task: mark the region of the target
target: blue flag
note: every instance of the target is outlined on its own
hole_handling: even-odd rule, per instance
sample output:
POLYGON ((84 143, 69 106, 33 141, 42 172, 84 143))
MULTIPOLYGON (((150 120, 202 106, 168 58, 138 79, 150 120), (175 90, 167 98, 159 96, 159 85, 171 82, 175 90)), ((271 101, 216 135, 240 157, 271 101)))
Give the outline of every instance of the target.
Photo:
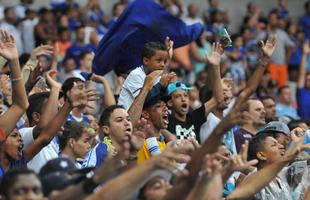
POLYGON ((163 8, 152 0, 137 0, 128 5, 120 17, 103 38, 100 42, 96 51, 93 66, 93 72, 97 74, 103 75, 113 70, 118 74, 125 73, 138 66, 142 65, 141 51, 145 43, 155 41, 164 42, 166 37, 169 36, 174 42, 174 49, 185 45, 199 38, 203 31, 203 25, 199 24, 200 23, 188 26, 182 21, 169 13, 163 8))

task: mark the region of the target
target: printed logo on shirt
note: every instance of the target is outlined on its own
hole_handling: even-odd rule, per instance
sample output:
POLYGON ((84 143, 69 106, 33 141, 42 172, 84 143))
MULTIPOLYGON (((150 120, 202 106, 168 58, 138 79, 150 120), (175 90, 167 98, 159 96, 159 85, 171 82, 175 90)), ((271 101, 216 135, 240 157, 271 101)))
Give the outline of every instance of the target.
POLYGON ((176 136, 178 140, 193 138, 196 139, 196 135, 194 131, 194 125, 192 125, 189 129, 185 128, 181 127, 183 126, 177 125, 176 126, 176 136))

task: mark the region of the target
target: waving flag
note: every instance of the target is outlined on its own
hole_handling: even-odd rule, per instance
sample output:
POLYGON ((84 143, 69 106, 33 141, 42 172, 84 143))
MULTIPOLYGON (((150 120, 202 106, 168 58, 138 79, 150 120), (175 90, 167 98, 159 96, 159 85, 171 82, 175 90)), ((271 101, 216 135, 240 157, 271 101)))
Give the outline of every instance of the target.
POLYGON ((133 69, 142 64, 141 52, 145 43, 152 41, 164 42, 167 35, 174 41, 174 48, 177 48, 187 44, 199 38, 203 31, 203 26, 199 23, 188 26, 182 21, 169 13, 163 8, 152 0, 137 0, 127 6, 123 13, 100 42, 96 51, 93 66, 93 72, 97 74, 103 75, 113 70, 118 74, 125 73, 132 69, 133 69))

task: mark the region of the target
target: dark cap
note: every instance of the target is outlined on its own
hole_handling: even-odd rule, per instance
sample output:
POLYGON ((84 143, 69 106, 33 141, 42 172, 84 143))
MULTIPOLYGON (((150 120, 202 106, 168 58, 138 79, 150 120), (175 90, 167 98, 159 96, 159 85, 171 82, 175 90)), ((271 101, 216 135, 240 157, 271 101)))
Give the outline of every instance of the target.
POLYGON ((42 182, 44 195, 47 196, 53 191, 55 190, 59 190, 63 189, 72 184, 76 184, 77 183, 85 178, 87 173, 91 171, 94 168, 90 168, 80 169, 76 166, 75 162, 68 158, 64 157, 61 157, 54 159, 47 162, 41 169, 39 175, 41 179, 42 182))
POLYGON ((171 97, 167 95, 164 94, 160 94, 156 96, 145 101, 143 108, 144 109, 148 108, 152 106, 158 102, 158 101, 162 101, 166 103, 167 102, 171 99, 171 97))
POLYGON ((76 164, 75 162, 68 158, 64 157, 58 157, 60 158, 53 159, 47 162, 41 169, 38 176, 43 177, 49 174, 56 172, 75 173, 79 173, 84 174, 92 170, 92 168, 79 169, 76 164))
POLYGON ((263 128, 258 131, 256 135, 258 135, 264 133, 282 133, 288 136, 290 135, 290 130, 286 124, 282 122, 278 121, 272 121, 270 122, 263 127, 263 128))

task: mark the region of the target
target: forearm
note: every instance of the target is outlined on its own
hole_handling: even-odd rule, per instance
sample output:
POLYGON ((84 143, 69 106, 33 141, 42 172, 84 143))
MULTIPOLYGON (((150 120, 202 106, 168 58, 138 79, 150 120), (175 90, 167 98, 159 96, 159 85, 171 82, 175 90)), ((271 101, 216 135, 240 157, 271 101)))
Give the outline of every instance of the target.
POLYGON ((12 89, 12 94, 13 104, 15 104, 26 111, 29 105, 25 89, 24 85, 21 79, 21 74, 20 70, 19 61, 18 59, 14 59, 9 61, 10 70, 11 70, 12 89))
POLYGON ((262 188, 270 182, 276 177, 283 167, 287 165, 288 161, 282 159, 270 165, 257 171, 257 172, 244 179, 237 187, 234 191, 233 193, 228 196, 229 199, 244 198, 252 196, 262 189, 262 188))
POLYGON ((34 138, 36 138, 41 131, 51 122, 51 120, 56 114, 58 110, 58 98, 59 96, 60 88, 56 87, 52 87, 50 92, 48 100, 42 111, 42 116, 41 114, 40 120, 38 124, 35 128, 34 131, 34 138))
POLYGON ((129 196, 139 188, 143 186, 144 183, 148 176, 150 176, 151 172, 155 169, 153 163, 150 161, 148 161, 144 163, 127 171, 115 178, 106 183, 101 189, 100 191, 95 194, 92 195, 88 198, 86 199, 91 200, 102 199, 107 200, 111 199, 112 200, 123 200, 124 198, 129 196))
POLYGON ((303 53, 302 56, 299 72, 297 86, 299 88, 303 88, 305 84, 306 67, 307 65, 307 56, 308 58, 307 54, 303 53))
POLYGON ((61 109, 60 109, 56 115, 50 122, 42 131, 39 135, 37 139, 24 151, 24 157, 26 161, 28 161, 32 159, 39 151, 51 142, 54 137, 60 129, 62 125, 65 121, 67 117, 67 116, 72 109, 71 105, 67 102, 65 102, 65 103, 61 109))
POLYGON ((85 199, 89 194, 86 194, 83 190, 83 182, 79 183, 75 185, 72 185, 63 190, 60 191, 56 193, 52 193, 49 197, 48 199, 51 200, 69 200, 67 199, 81 200, 85 199))
POLYGON ((264 73, 269 61, 269 58, 265 57, 263 57, 259 64, 259 65, 253 74, 247 82, 246 84, 246 88, 244 89, 242 93, 241 93, 244 98, 242 100, 249 97, 252 93, 254 93, 257 88, 264 73))
POLYGON ((220 72, 220 66, 212 66, 211 69, 211 74, 212 80, 211 84, 214 85, 213 93, 213 97, 214 97, 217 103, 219 103, 223 101, 223 94, 221 81, 220 72))
POLYGON ((135 99, 130 107, 128 111, 128 113, 131 119, 133 125, 134 125, 138 122, 141 117, 142 112, 144 103, 148 94, 149 90, 148 88, 143 87, 139 94, 135 99))
POLYGON ((114 177, 118 169, 120 169, 122 165, 122 161, 116 156, 113 157, 109 155, 105 160, 101 166, 95 172, 93 178, 94 182, 98 183, 102 183, 105 182, 111 178, 114 177))
POLYGON ((211 179, 204 175, 200 177, 199 177, 196 182, 195 185, 189 194, 186 198, 186 200, 204 200, 205 194, 207 191, 208 184, 210 183, 211 179))
POLYGON ((104 87, 104 98, 103 102, 105 106, 109 106, 117 104, 116 103, 113 93, 109 84, 107 80, 103 79, 102 78, 102 83, 104 87))

